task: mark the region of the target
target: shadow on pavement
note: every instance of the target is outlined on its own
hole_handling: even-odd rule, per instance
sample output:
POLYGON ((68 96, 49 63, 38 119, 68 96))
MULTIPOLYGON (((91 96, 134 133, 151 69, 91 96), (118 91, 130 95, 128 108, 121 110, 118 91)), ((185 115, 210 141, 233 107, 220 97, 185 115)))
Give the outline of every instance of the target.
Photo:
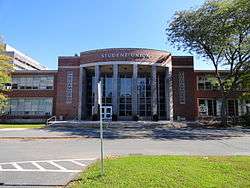
MULTIPOLYGON (((115 139, 138 138, 147 138, 159 140, 172 140, 176 139, 185 140, 216 140, 234 137, 238 137, 250 134, 250 129, 238 128, 212 128, 190 127, 189 126, 178 128, 168 127, 160 125, 159 126, 149 127, 141 127, 143 126, 138 127, 132 126, 134 127, 108 127, 104 128, 104 139, 115 139)), ((61 126, 52 127, 54 126, 45 128, 47 131, 56 132, 63 132, 67 136, 79 136, 87 138, 99 138, 99 128, 86 128, 83 126, 76 126, 68 127, 61 126)))

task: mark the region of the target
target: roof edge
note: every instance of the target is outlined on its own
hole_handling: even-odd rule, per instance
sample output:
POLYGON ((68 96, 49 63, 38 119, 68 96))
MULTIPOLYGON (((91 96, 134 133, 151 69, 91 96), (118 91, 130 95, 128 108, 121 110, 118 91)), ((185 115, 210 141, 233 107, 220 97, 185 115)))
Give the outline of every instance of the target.
POLYGON ((99 51, 118 50, 144 50, 155 51, 162 52, 166 53, 171 54, 170 52, 163 50, 154 49, 146 48, 105 48, 101 49, 97 49, 89 50, 82 52, 80 52, 80 56, 83 55, 87 54, 91 54, 99 51))

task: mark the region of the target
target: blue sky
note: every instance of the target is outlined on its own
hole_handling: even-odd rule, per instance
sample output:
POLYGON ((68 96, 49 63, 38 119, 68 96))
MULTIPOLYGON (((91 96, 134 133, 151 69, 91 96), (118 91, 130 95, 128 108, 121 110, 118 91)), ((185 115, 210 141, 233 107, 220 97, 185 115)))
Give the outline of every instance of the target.
MULTIPOLYGON (((191 55, 186 52, 178 51, 166 41, 165 29, 168 22, 176 11, 198 6, 202 4, 204 0, 105 0, 12 0, 0 0, 0 34, 6 42, 45 65, 51 69, 57 69, 57 56, 72 55, 86 50, 103 48, 118 47, 139 47, 159 49, 168 51, 175 55, 191 55)), ((210 66, 199 58, 195 57, 195 69, 208 69, 210 66)))

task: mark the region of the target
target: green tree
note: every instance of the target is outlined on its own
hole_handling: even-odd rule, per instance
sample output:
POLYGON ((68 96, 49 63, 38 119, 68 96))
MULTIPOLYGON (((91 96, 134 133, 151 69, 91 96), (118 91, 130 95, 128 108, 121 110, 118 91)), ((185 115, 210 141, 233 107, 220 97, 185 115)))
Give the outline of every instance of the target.
MULTIPOLYGON (((248 83, 247 79, 249 74, 250 46, 250 0, 216 0, 214 1, 207 1, 199 8, 176 12, 167 29, 166 30, 169 41, 179 49, 183 49, 197 54, 208 60, 213 65, 217 82, 222 95, 222 110, 221 108, 222 123, 227 125, 227 112, 226 107, 227 103, 227 99, 232 93, 236 91, 239 86, 248 83), (228 74, 223 74, 218 70, 222 68, 228 70, 228 74)), ((244 88, 243 95, 249 93, 249 89, 244 88)))
POLYGON ((5 106, 6 108, 7 101, 7 97, 6 93, 10 90, 6 87, 6 83, 7 84, 11 82, 11 75, 10 75, 13 69, 13 66, 9 63, 11 60, 11 58, 10 57, 6 55, 5 50, 5 46, 3 42, 1 40, 0 42, 0 113, 3 113, 5 106))

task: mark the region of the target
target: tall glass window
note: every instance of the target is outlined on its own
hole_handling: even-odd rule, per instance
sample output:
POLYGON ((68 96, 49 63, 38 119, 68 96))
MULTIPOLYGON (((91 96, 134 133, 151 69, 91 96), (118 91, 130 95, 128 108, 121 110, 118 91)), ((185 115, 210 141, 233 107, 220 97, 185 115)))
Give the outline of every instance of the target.
POLYGON ((120 77, 118 83, 118 87, 120 92, 119 93, 119 116, 131 116, 132 114, 132 76, 130 75, 120 75, 120 77))
MULTIPOLYGON (((87 98, 86 102, 87 104, 87 116, 90 117, 91 117, 92 113, 92 106, 94 106, 94 86, 95 80, 94 71, 92 69, 88 69, 90 70, 87 70, 87 78, 86 76, 87 82, 86 80, 87 86, 86 96, 87 98)), ((83 92, 85 92, 84 90, 83 92)))
POLYGON ((151 80, 150 75, 146 75, 140 74, 139 75, 137 79, 137 84, 138 102, 137 107, 138 105, 138 112, 139 116, 143 116, 141 117, 147 116, 151 116, 151 80))
POLYGON ((165 89, 165 75, 159 73, 157 77, 157 105, 158 113, 159 117, 166 117, 166 106, 165 89))
POLYGON ((104 106, 112 106, 112 94, 113 84, 113 80, 112 75, 103 75, 102 79, 101 77, 102 83, 102 88, 103 86, 102 90, 103 94, 102 93, 103 98, 102 96, 102 102, 104 106))

